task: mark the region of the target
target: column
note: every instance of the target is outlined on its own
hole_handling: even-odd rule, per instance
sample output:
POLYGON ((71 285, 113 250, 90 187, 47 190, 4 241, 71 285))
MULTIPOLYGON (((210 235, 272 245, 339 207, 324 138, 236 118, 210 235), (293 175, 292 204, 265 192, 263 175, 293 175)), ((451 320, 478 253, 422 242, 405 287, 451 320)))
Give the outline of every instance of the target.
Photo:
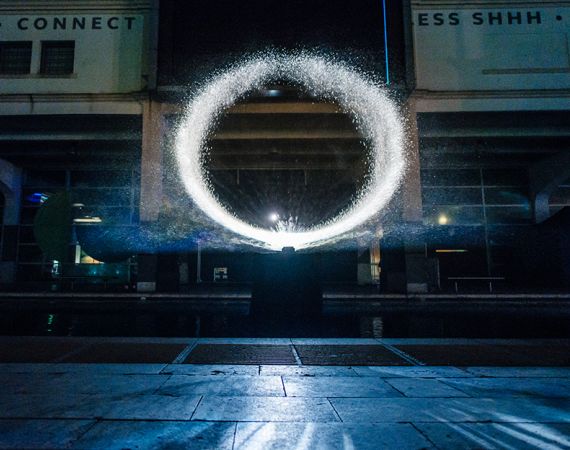
POLYGON ((407 166, 403 187, 402 198, 403 202, 402 211, 403 224, 409 231, 405 233, 404 244, 406 272, 406 289, 408 293, 424 293, 428 291, 427 264, 425 241, 421 231, 423 222, 421 178, 420 171, 419 138, 415 100, 409 99, 405 109, 405 113, 407 117, 407 135, 408 139, 407 166))
MULTIPOLYGON (((144 225, 158 220, 162 202, 163 155, 162 148, 165 126, 161 104, 150 99, 144 104, 143 112, 141 167, 140 204, 140 224, 144 225)), ((151 253, 138 255, 138 269, 137 292, 152 292, 156 290, 157 267, 157 256, 151 253)))
POLYGON ((0 261, 0 284, 9 284, 16 281, 16 261, 18 238, 17 240, 20 215, 21 190, 21 169, 4 160, 0 160, 0 192, 4 197, 4 212, 3 217, 0 217, 0 224, 3 228, 2 237, 0 261))

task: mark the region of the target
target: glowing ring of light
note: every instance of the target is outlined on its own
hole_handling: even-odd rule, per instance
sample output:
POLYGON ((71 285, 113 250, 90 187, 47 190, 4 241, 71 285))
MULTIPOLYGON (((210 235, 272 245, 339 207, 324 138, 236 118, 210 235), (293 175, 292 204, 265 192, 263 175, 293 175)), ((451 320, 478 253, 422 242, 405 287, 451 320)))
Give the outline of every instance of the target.
POLYGON ((297 249, 315 246, 339 237, 368 221, 386 206, 399 185, 405 167, 403 126, 401 118, 394 104, 384 89, 358 72, 341 63, 323 57, 304 54, 292 55, 266 55, 252 58, 214 77, 190 101, 178 129, 176 141, 176 155, 181 178, 187 191, 196 205, 209 217, 226 228, 267 248, 278 250, 289 245, 297 249), (369 180, 353 204, 334 218, 320 226, 297 232, 274 231, 253 226, 235 217, 216 199, 203 172, 203 149, 211 132, 224 110, 253 90, 262 88, 274 79, 283 79, 300 85, 315 97, 331 99, 338 103, 342 110, 350 114, 362 135, 370 144, 370 155, 369 180))

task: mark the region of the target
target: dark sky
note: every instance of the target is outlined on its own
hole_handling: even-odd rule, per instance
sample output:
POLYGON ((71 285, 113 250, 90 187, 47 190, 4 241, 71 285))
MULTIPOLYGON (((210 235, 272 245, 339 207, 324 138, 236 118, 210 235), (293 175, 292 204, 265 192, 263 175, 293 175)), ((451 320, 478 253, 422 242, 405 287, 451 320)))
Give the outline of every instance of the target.
MULTIPOLYGON (((253 52, 270 47, 289 49, 303 48, 337 52, 361 60, 361 64, 367 69, 380 70, 384 63, 384 40, 382 0, 193 0, 189 1, 173 0, 162 0, 161 5, 161 15, 159 68, 162 81, 175 80, 181 81, 194 75, 196 71, 207 70, 228 62, 246 52, 253 52)), ((389 11, 387 15, 391 58, 397 65, 401 52, 401 0, 387 0, 389 11)))

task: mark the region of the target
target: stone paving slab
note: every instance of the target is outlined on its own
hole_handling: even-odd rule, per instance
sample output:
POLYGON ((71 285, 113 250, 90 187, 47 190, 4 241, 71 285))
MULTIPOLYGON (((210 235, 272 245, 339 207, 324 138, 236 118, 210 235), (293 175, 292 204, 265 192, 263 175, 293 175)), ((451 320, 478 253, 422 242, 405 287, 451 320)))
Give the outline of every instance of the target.
POLYGON ((110 394, 114 395, 135 394, 146 394, 155 392, 169 377, 168 375, 134 375, 112 374, 89 374, 88 372, 55 374, 35 373, 5 374, 0 374, 0 384, 5 392, 23 394, 46 394, 50 393, 54 395, 61 394, 110 394))
POLYGON ((395 379, 385 379, 385 381, 407 397, 417 398, 430 397, 438 398, 439 397, 468 397, 468 394, 460 390, 443 383, 440 381, 432 379, 393 378, 395 379))
POLYGON ((384 377, 388 378, 399 377, 422 378, 464 377, 471 377, 474 375, 459 368, 447 366, 404 366, 400 367, 388 366, 355 366, 351 368, 360 376, 365 377, 384 377))
POLYGON ((193 420, 216 421, 274 422, 335 422, 340 420, 328 400, 324 398, 256 397, 214 397, 204 396, 193 417, 193 420))
POLYGON ((466 378, 456 379, 448 378, 443 381, 448 385, 452 386, 474 397, 487 397, 489 398, 531 396, 538 397, 551 397, 570 398, 570 378, 466 378))
POLYGON ((41 394, 45 393, 65 391, 65 384, 66 374, 62 373, 45 374, 39 373, 0 373, 0 385, 3 389, 0 393, 0 400, 4 394, 12 394, 16 393, 27 394, 41 394))
POLYGON ((500 399, 470 398, 394 398, 390 399, 380 398, 337 398, 330 400, 343 422, 356 422, 360 423, 383 422, 475 422, 487 421, 508 422, 570 422, 570 399, 522 399, 518 398, 500 399))
POLYGON ((548 423, 535 424, 527 423, 494 423, 490 424, 456 423, 442 424, 427 423, 415 425, 419 430, 432 441, 437 443, 438 447, 446 449, 472 449, 476 448, 495 449, 547 449, 556 450, 570 448, 570 424, 548 423))
POLYGON ((235 430, 235 423, 211 422, 191 422, 121 421, 101 421, 94 426, 74 444, 72 448, 81 449, 119 450, 130 449, 144 450, 167 449, 181 449, 204 450, 209 449, 232 450, 235 430))
POLYGON ((79 394, 75 395, 22 395, 17 394, 0 396, 0 418, 32 418, 55 419, 63 418, 82 419, 96 419, 94 418, 137 420, 189 420, 194 412, 201 396, 194 396, 174 397, 163 395, 134 395, 110 396, 79 394))
MULTIPOLYGON (((3 392, 0 396, 0 418, 44 418, 48 419, 57 418, 69 418, 63 412, 71 409, 75 403, 81 403, 82 398, 95 398, 92 396, 70 396, 63 393, 58 393, 58 395, 40 394, 16 394, 3 392)), ((96 413, 92 413, 79 417, 88 419, 96 417, 96 413)))
POLYGON ((402 394, 380 378, 340 377, 316 377, 312 378, 298 377, 284 377, 283 381, 286 393, 288 397, 392 397, 401 397, 402 394))
POLYGON ((570 367, 468 367, 464 369, 472 375, 482 377, 516 377, 529 378, 533 377, 542 378, 553 378, 565 377, 570 378, 570 367))
POLYGON ((407 450, 432 448, 430 442, 410 424, 381 424, 358 426, 333 423, 309 423, 305 424, 293 423, 238 423, 235 439, 235 450, 263 449, 268 450, 280 450, 284 448, 297 449, 357 449, 361 450, 394 449, 407 450))
POLYGON ((67 448, 94 425, 96 421, 90 420, 0 420, 0 448, 5 449, 11 448, 16 449, 46 449, 67 448))
POLYGON ((273 375, 286 376, 315 377, 355 377, 359 376, 354 367, 344 366, 315 366, 271 365, 261 365, 259 374, 263 376, 269 376, 273 375))
POLYGON ((166 375, 131 375, 97 374, 91 375, 87 373, 81 373, 79 374, 66 374, 62 380, 65 386, 63 390, 68 393, 102 394, 111 395, 117 395, 136 394, 143 395, 152 394, 170 377, 166 375))
POLYGON ((168 379, 168 375, 134 375, 112 374, 91 374, 87 372, 51 374, 34 373, 16 374, 0 374, 0 384, 8 393, 35 394, 64 393, 68 395, 77 394, 105 394, 114 395, 137 394, 146 394, 153 393, 168 379))
MULTIPOLYGON (((289 448, 430 448, 434 444, 438 448, 570 448, 570 367, 392 366, 353 366, 335 361, 335 365, 300 365, 294 360, 291 364, 174 364, 24 363, 0 363, 0 448, 164 448, 228 449, 289 448)), ((365 347, 392 340, 309 340, 212 339, 186 342, 199 343, 277 345, 292 347, 328 346, 324 352, 347 357, 366 352, 365 347)), ((520 346, 526 355, 526 347, 534 347, 528 356, 544 346, 558 359, 563 343, 502 340, 447 340, 446 344, 467 351, 482 345, 520 346)), ((13 341, 0 338, 6 344, 20 343, 61 344, 65 339, 19 338, 13 341)), ((404 340, 400 344, 442 345, 442 340, 404 340)), ((75 344, 88 345, 91 338, 69 338, 75 344)), ((118 338, 104 338, 101 342, 116 343, 118 338)), ((138 338, 136 344, 145 344, 145 338, 138 338)), ((318 357, 323 349, 315 349, 318 357)))
POLYGON ((164 374, 189 375, 195 375, 199 376, 208 375, 239 375, 258 376, 260 371, 259 365, 234 365, 212 364, 169 364, 162 369, 161 373, 164 374))
POLYGON ((189 395, 241 396, 285 396, 281 377, 276 376, 257 377, 234 375, 213 375, 199 376, 173 375, 158 389, 157 394, 174 396, 189 395))

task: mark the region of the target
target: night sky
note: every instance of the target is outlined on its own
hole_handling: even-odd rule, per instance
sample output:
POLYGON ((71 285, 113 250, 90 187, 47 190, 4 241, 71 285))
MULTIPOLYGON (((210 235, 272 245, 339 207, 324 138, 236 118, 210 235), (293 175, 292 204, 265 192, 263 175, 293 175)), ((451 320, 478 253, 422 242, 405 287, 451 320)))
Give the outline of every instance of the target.
MULTIPOLYGON (((167 84, 173 81, 185 82, 205 71, 227 64, 243 54, 271 48, 286 49, 306 49, 337 53, 354 61, 366 70, 373 70, 379 75, 384 76, 384 34, 382 0, 251 0, 243 1, 217 0, 185 2, 172 0, 161 1, 160 50, 159 66, 161 82, 167 84)), ((389 54, 395 77, 401 72, 403 34, 400 1, 387 0, 387 7, 389 54)))

